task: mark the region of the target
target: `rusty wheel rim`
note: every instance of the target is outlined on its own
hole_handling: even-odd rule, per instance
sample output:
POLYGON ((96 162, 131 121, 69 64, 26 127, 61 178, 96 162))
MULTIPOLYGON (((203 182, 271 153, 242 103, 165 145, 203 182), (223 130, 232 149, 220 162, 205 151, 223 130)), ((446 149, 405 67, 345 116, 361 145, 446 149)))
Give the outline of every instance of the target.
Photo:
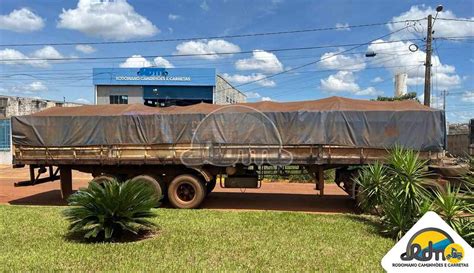
POLYGON ((177 196, 181 201, 188 202, 192 201, 195 197, 196 193, 194 186, 189 183, 185 182, 181 184, 180 184, 177 189, 177 196))

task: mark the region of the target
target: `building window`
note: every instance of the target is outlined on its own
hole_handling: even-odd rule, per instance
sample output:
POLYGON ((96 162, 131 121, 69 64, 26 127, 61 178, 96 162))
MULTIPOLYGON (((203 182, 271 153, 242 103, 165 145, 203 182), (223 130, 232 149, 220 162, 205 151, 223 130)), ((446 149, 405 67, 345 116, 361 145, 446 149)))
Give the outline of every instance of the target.
POLYGON ((110 104, 128 104, 128 95, 110 95, 110 104))
POLYGON ((0 119, 0 151, 10 150, 10 120, 8 119, 0 119))

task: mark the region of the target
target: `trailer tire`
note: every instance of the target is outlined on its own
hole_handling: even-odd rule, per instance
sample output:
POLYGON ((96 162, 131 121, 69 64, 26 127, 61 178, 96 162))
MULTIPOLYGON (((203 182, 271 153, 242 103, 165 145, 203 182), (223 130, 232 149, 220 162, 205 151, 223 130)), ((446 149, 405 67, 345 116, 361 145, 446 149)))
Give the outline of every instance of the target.
POLYGON ((185 174, 187 175, 180 175, 174 178, 169 185, 168 190, 168 199, 172 206, 176 208, 187 209, 197 208, 201 204, 204 199, 206 194, 206 190, 204 185, 198 177, 191 175, 185 174))
MULTIPOLYGON (((140 175, 133 177, 130 181, 133 183, 142 183, 147 184, 152 187, 155 193, 155 197, 160 201, 163 199, 165 190, 164 183, 158 178, 148 175, 140 175)), ((157 207, 161 204, 158 202, 157 207)))
POLYGON ((210 181, 206 183, 206 194, 209 195, 214 189, 216 185, 216 178, 215 178, 210 181))

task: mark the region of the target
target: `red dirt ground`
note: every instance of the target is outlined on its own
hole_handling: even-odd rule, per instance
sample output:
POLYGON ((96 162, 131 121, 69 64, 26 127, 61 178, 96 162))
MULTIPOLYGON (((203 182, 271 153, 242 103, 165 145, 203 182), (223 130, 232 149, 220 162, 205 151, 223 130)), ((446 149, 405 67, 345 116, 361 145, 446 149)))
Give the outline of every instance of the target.
MULTIPOLYGON (((262 188, 242 190, 238 189, 226 189, 220 188, 218 184, 215 190, 207 197, 202 206, 204 208, 213 209, 236 210, 266 210, 289 211, 298 211, 314 213, 351 213, 355 210, 353 201, 348 196, 345 192, 340 189, 334 184, 326 184, 325 189, 325 196, 321 197, 317 195, 318 191, 314 190, 314 184, 300 183, 295 183, 273 182, 271 183, 263 183, 262 188)), ((32 186, 15 187, 13 183, 29 179, 29 172, 28 168, 14 169, 6 165, 0 165, 0 204, 23 205, 64 205, 67 203, 60 198, 59 181, 49 182, 32 186)), ((92 177, 87 174, 77 172, 73 172, 73 187, 76 191, 79 187, 85 187, 92 177)))

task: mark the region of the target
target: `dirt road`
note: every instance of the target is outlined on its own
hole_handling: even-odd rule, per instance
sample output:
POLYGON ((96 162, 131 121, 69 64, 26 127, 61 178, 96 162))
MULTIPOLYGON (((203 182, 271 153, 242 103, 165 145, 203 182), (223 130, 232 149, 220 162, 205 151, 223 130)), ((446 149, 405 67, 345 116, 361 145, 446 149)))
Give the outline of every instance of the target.
MULTIPOLYGON (((242 190, 238 189, 224 189, 217 185, 215 191, 207 197, 202 207, 212 209, 239 210, 268 210, 291 211, 299 211, 317 213, 347 213, 354 212, 354 203, 349 198, 346 193, 333 184, 327 184, 325 190, 326 196, 322 197, 318 196, 313 184, 285 183, 263 183, 262 188, 242 190)), ((16 169, 12 169, 10 166, 0 165, 0 203, 4 204, 19 205, 66 205, 65 201, 61 200, 58 181, 45 183, 33 186, 14 187, 14 183, 25 180, 29 178, 28 168, 16 169)), ((73 187, 76 191, 79 187, 86 187, 91 178, 90 175, 77 172, 73 172, 73 187)))

